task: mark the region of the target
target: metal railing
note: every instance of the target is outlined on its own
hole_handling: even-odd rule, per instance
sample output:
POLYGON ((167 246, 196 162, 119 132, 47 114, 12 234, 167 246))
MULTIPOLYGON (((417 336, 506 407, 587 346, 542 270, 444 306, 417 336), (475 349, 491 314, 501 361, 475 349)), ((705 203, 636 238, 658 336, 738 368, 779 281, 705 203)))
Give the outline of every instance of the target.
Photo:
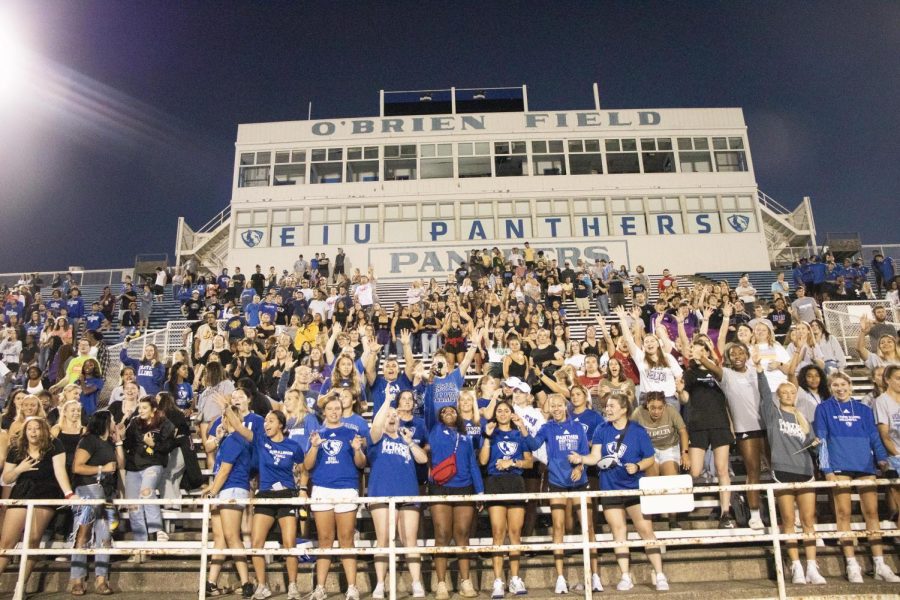
POLYGON ((214 231, 230 218, 231 206, 228 205, 203 225, 197 229, 192 231, 196 234, 203 233, 208 233, 214 231))
MULTIPOLYGON (((291 555, 322 556, 387 556, 389 563, 389 597, 393 600, 397 598, 397 561, 400 556, 416 555, 533 552, 577 550, 581 552, 584 571, 584 598, 591 600, 591 551, 609 550, 617 547, 648 548, 764 542, 772 544, 778 596, 781 600, 787 598, 782 553, 782 542, 828 539, 852 540, 877 535, 890 538, 900 535, 900 529, 894 528, 877 531, 855 528, 850 531, 817 530, 813 533, 780 533, 775 493, 784 490, 850 488, 900 485, 900 479, 821 481, 801 483, 750 484, 702 487, 703 493, 760 491, 766 494, 771 523, 766 532, 720 536, 698 535, 688 531, 662 540, 627 539, 623 541, 608 540, 609 535, 597 534, 593 540, 588 535, 589 501, 602 498, 693 494, 701 491, 694 487, 671 489, 603 491, 560 493, 483 494, 467 496, 423 496, 367 498, 311 498, 230 500, 225 502, 215 499, 125 499, 112 501, 115 506, 159 505, 200 506, 202 510, 201 538, 196 548, 156 543, 151 550, 144 546, 76 549, 32 548, 26 535, 18 548, 0 550, 0 555, 20 556, 19 574, 12 600, 23 600, 26 587, 26 557, 86 554, 200 556, 198 600, 205 600, 207 567, 210 555, 239 556, 280 556, 291 555), (306 505, 314 503, 388 504, 388 523, 396 522, 398 506, 411 503, 481 502, 512 499, 547 500, 569 498, 579 501, 581 533, 578 541, 554 543, 482 545, 474 546, 430 546, 398 547, 394 538, 390 538, 386 547, 379 546, 344 548, 292 548, 218 549, 210 547, 209 525, 212 508, 223 505, 306 505)), ((97 505, 110 504, 103 499, 79 500, 0 500, 0 506, 26 508, 24 531, 30 531, 36 506, 97 505)))
POLYGON ((790 215, 793 211, 785 207, 770 196, 761 190, 757 189, 757 196, 760 203, 775 213, 783 215, 790 215))
MULTIPOLYGON (((132 266, 127 268, 84 270, 71 272, 73 278, 77 285, 116 285, 122 283, 126 275, 131 276, 135 270, 132 266)), ((0 274, 0 285, 16 285, 24 274, 33 275, 33 270, 28 272, 6 273, 0 274)), ((55 271, 40 271, 36 272, 43 281, 42 288, 49 288, 55 275, 65 276, 69 272, 65 269, 55 271)))
POLYGON ((888 300, 855 300, 853 301, 825 301, 822 306, 823 320, 829 333, 837 338, 846 356, 859 359, 856 344, 861 330, 860 323, 862 315, 868 316, 871 321, 874 307, 886 307, 889 317, 888 322, 896 327, 900 328, 900 307, 892 307, 888 300))

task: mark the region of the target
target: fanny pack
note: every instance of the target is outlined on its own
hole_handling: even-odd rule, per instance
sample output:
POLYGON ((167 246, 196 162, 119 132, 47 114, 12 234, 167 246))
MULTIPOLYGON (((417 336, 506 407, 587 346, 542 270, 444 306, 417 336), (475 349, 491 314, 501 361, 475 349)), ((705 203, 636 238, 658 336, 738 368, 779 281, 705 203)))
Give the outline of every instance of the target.
POLYGON ((456 452, 458 448, 460 435, 457 434, 453 453, 433 467, 431 475, 434 482, 439 485, 444 485, 450 481, 457 473, 457 467, 456 452))

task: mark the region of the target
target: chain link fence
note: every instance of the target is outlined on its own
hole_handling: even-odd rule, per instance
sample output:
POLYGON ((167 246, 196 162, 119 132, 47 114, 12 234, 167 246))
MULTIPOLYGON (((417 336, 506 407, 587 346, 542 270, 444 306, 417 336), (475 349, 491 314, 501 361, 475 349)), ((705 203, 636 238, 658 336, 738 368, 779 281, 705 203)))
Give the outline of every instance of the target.
POLYGON ((896 326, 900 328, 900 308, 891 306, 889 302, 885 300, 868 301, 864 300, 856 300, 852 301, 831 301, 823 303, 823 317, 826 327, 830 334, 836 337, 844 351, 845 355, 854 360, 861 360, 857 351, 856 346, 861 329, 860 323, 863 316, 873 319, 873 312, 876 307, 885 307, 888 312, 888 320, 896 326))

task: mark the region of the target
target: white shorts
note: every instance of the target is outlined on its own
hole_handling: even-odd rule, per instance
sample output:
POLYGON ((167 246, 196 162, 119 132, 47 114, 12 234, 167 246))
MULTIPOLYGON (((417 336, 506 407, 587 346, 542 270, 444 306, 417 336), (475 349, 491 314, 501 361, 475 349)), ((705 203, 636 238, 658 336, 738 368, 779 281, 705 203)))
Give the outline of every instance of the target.
POLYGON ((358 504, 354 503, 316 503, 315 501, 321 499, 355 499, 359 497, 358 490, 349 488, 330 488, 313 485, 310 496, 312 502, 310 506, 313 512, 329 511, 333 510, 336 513, 344 513, 358 510, 358 504))
POLYGON ((681 454, 679 445, 677 445, 664 449, 654 449, 654 455, 657 462, 659 464, 666 462, 674 462, 680 466, 681 464, 681 454))

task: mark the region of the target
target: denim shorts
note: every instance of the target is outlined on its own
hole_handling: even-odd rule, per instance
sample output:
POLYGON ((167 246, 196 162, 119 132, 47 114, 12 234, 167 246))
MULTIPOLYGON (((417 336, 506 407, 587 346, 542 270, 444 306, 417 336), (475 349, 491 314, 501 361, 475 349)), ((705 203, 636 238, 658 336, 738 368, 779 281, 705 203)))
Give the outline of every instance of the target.
MULTIPOLYGON (((220 490, 217 499, 224 501, 235 500, 246 500, 250 498, 250 494, 249 490, 241 488, 234 487, 220 490)), ((217 506, 220 509, 243 510, 246 505, 238 504, 221 504, 217 506)))

